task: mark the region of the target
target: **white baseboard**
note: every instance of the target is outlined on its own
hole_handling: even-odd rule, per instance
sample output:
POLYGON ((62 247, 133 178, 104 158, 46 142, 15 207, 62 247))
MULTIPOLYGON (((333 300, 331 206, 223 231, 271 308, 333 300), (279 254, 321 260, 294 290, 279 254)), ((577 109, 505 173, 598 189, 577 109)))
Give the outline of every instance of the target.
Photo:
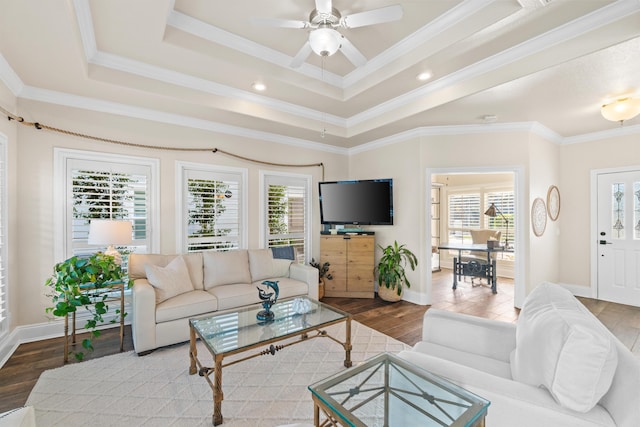
MULTIPOLYGON (((48 322, 15 327, 7 336, 0 338, 0 368, 2 368, 20 344, 61 337, 64 336, 64 318, 56 318, 48 322)), ((119 327, 119 322, 113 323, 109 323, 111 319, 115 319, 117 315, 115 313, 110 317, 105 317, 105 323, 96 329, 100 330, 119 327)), ((77 316, 77 329, 78 333, 84 332, 83 326, 86 320, 90 316, 84 313, 77 316)), ((125 319, 125 325, 130 324, 129 315, 125 319)))

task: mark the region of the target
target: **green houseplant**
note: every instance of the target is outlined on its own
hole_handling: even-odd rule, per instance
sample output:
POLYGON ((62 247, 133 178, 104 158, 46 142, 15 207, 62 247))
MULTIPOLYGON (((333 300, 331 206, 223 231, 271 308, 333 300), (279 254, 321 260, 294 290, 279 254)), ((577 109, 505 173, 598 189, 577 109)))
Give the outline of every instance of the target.
POLYGON ((315 262, 315 259, 312 258, 312 261, 310 262, 310 266, 315 267, 319 272, 319 283, 321 284, 319 292, 319 299, 322 299, 324 295, 325 277, 327 281, 328 280, 332 280, 333 278, 329 271, 330 263, 325 261, 322 265, 320 262, 315 262))
MULTIPOLYGON (((96 328, 105 323, 104 317, 110 309, 107 303, 109 289, 115 283, 123 282, 126 278, 120 265, 114 261, 115 257, 99 252, 87 258, 75 256, 55 265, 52 276, 47 279, 45 284, 50 290, 49 295, 54 305, 45 309, 46 313, 50 313, 57 317, 64 317, 72 314, 82 307, 89 311, 91 315, 84 327, 89 333, 89 337, 82 341, 82 350, 93 351, 92 341, 100 336, 100 331, 96 328)), ((117 316, 108 323, 115 323, 127 314, 118 309, 114 310, 117 316)), ((84 360, 84 351, 79 351, 73 353, 77 360, 84 360)), ((128 281, 127 286, 132 284, 128 281)))
POLYGON ((414 271, 418 262, 416 257, 404 244, 400 246, 396 240, 394 243, 385 247, 377 245, 382 251, 382 255, 376 268, 378 275, 378 286, 379 284, 378 294, 382 299, 395 302, 400 300, 403 292, 403 286, 410 287, 410 283, 406 276, 405 269, 407 265, 414 271))

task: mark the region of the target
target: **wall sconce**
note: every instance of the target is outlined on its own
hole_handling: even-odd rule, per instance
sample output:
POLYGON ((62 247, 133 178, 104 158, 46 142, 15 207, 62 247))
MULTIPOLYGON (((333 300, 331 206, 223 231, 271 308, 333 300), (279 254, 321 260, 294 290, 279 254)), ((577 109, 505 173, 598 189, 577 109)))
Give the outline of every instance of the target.
POLYGON ((601 109, 601 113, 605 119, 612 121, 617 121, 621 123, 625 120, 631 119, 640 114, 640 98, 627 97, 623 98, 620 98, 608 104, 602 105, 601 109))
POLYGON ((120 265, 122 261, 121 255, 114 247, 114 245, 126 245, 132 243, 132 225, 131 221, 125 220, 120 220, 92 219, 90 222, 88 241, 89 244, 102 245, 108 245, 108 249, 104 251, 104 255, 109 255, 114 257, 114 262, 120 265))

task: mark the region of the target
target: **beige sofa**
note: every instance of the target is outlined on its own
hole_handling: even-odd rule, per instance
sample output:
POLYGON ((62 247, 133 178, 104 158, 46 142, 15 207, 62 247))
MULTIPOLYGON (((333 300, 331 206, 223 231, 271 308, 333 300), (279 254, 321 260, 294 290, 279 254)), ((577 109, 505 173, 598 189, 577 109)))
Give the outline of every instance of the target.
POLYGON ((603 426, 640 427, 640 360, 598 321, 569 291, 555 284, 544 283, 535 288, 526 299, 516 324, 481 318, 441 310, 429 309, 424 316, 422 340, 411 350, 400 352, 400 356, 491 401, 486 421, 488 426, 549 427, 571 427, 603 426))
POLYGON ((255 250, 237 250, 225 252, 208 251, 178 255, 143 254, 131 254, 129 260, 129 277, 133 280, 132 297, 132 332, 135 351, 139 354, 146 353, 156 348, 186 341, 189 337, 188 319, 194 317, 261 302, 256 287, 265 280, 279 281, 279 299, 298 296, 306 296, 318 300, 318 269, 283 259, 274 259, 270 249, 255 250))

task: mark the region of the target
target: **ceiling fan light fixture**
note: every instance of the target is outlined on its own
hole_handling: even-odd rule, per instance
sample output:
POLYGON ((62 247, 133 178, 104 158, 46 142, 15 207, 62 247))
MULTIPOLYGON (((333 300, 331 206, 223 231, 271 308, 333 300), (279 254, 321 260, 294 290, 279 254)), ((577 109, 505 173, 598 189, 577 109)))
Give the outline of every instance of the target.
POLYGON ((341 45, 341 36, 339 32, 332 28, 328 28, 319 28, 312 31, 309 35, 309 42, 312 49, 318 56, 330 56, 336 53, 341 45))
POLYGON ((624 98, 620 98, 610 103, 602 105, 601 109, 601 113, 604 118, 611 121, 623 122, 624 120, 628 120, 640 114, 640 98, 626 97, 624 98))

